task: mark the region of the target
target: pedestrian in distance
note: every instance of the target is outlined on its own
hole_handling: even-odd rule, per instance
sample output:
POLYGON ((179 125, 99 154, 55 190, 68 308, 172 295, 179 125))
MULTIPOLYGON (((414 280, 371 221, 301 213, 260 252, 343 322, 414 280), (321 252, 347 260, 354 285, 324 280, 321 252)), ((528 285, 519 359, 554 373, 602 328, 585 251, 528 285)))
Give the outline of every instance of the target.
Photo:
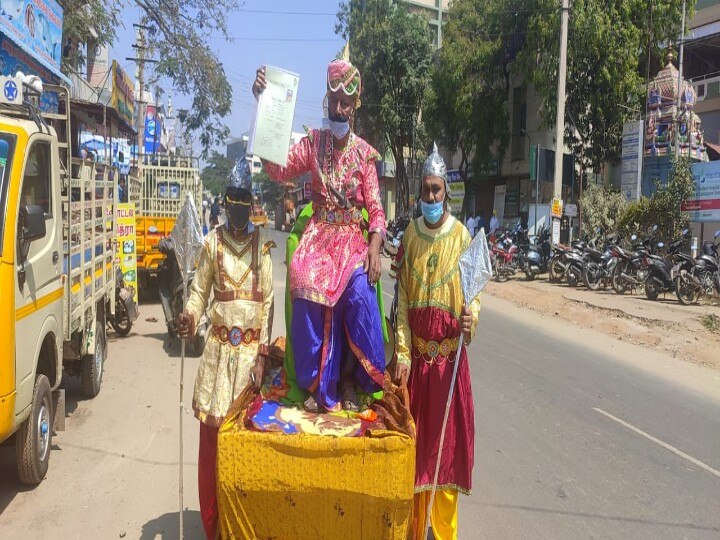
POLYGON ((474 218, 472 213, 468 212, 468 216, 466 222, 466 227, 471 237, 475 236, 474 235, 476 225, 475 222, 475 218, 474 218))

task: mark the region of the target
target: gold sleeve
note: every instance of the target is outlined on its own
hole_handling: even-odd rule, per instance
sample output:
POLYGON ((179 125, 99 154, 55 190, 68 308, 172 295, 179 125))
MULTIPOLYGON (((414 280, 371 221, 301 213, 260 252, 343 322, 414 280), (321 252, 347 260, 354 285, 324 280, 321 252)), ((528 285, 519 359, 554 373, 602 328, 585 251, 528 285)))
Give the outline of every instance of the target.
POLYGON ((211 254, 210 241, 210 236, 204 244, 196 270, 189 291, 189 296, 186 308, 186 312, 190 314, 193 318, 195 326, 200 318, 205 312, 212 287, 214 279, 214 275, 213 258, 211 254))
POLYGON ((270 323, 272 325, 274 305, 273 276, 273 266, 270 252, 271 248, 276 247, 274 242, 270 241, 262 244, 260 267, 260 283, 262 295, 262 306, 260 342, 261 345, 269 345, 270 334, 271 332, 270 323))
POLYGON ((476 297, 471 303, 469 308, 472 314, 471 341, 474 339, 476 333, 481 307, 481 292, 476 297))

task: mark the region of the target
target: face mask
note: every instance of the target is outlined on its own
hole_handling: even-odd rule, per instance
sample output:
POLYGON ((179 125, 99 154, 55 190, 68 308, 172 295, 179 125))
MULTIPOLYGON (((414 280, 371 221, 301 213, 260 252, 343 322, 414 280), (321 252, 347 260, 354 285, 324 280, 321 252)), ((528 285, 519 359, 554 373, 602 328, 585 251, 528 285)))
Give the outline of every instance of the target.
POLYGON ((348 133, 350 129, 349 122, 348 120, 337 121, 330 119, 329 122, 330 129, 333 135, 338 139, 343 139, 348 133))
POLYGON ((426 221, 431 224, 436 224, 441 218, 444 212, 444 205, 443 200, 435 203, 427 203, 421 200, 421 208, 422 214, 426 221))
POLYGON ((227 204, 227 217, 230 230, 234 232, 243 231, 246 227, 249 221, 251 208, 249 205, 233 204, 227 204))

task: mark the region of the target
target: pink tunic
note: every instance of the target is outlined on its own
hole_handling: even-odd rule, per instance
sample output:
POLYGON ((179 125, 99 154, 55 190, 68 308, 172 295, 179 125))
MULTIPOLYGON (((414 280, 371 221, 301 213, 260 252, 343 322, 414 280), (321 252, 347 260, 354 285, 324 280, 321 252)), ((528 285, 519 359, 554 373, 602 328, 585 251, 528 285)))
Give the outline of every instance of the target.
POLYGON ((369 219, 369 231, 385 235, 385 216, 380 200, 377 173, 375 163, 379 156, 376 150, 361 138, 351 134, 345 148, 334 150, 332 160, 320 156, 330 156, 332 136, 329 131, 311 130, 308 135, 290 149, 287 166, 283 167, 269 163, 265 164, 265 170, 271 178, 277 181, 287 181, 309 172, 312 177, 313 203, 314 213, 305 230, 292 260, 290 270, 290 286, 292 299, 301 298, 331 307, 337 303, 354 271, 363 265, 367 255, 368 245, 363 232, 359 209, 367 208, 369 219), (348 199, 350 207, 346 210, 342 209, 329 186, 348 199), (327 185, 323 181, 320 174, 322 169, 327 185))

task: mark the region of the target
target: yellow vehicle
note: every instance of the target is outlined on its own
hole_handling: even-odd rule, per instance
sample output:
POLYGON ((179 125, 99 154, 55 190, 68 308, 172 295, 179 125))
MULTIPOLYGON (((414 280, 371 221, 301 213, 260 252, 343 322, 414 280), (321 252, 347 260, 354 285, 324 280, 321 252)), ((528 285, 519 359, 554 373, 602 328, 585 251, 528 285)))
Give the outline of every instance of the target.
POLYGON ((260 203, 258 202, 258 198, 254 196, 253 211, 252 215, 250 219, 253 224, 257 226, 267 227, 269 220, 267 214, 260 203))
POLYGON ((143 280, 152 274, 156 274, 160 263, 165 258, 157 246, 160 240, 170 234, 187 192, 193 193, 198 212, 202 211, 201 201, 202 187, 197 158, 162 155, 146 155, 139 158, 138 169, 140 187, 137 200, 129 200, 136 203, 137 213, 136 223, 137 237, 137 266, 143 280))
POLYGON ((114 205, 118 175, 109 168, 88 160, 72 159, 70 140, 70 99, 66 88, 45 86, 45 90, 57 93, 59 100, 59 114, 41 115, 34 105, 42 90, 37 81, 32 86, 23 86, 28 80, 0 78, 0 84, 7 85, 9 80, 18 93, 14 103, 8 103, 7 91, 0 99, 0 337, 0 443, 15 435, 19 478, 23 483, 36 484, 42 480, 48 468, 53 429, 62 429, 64 421, 64 390, 58 390, 63 372, 80 376, 85 393, 93 398, 100 390, 106 353, 105 320, 115 306, 114 237, 115 228, 114 205))

